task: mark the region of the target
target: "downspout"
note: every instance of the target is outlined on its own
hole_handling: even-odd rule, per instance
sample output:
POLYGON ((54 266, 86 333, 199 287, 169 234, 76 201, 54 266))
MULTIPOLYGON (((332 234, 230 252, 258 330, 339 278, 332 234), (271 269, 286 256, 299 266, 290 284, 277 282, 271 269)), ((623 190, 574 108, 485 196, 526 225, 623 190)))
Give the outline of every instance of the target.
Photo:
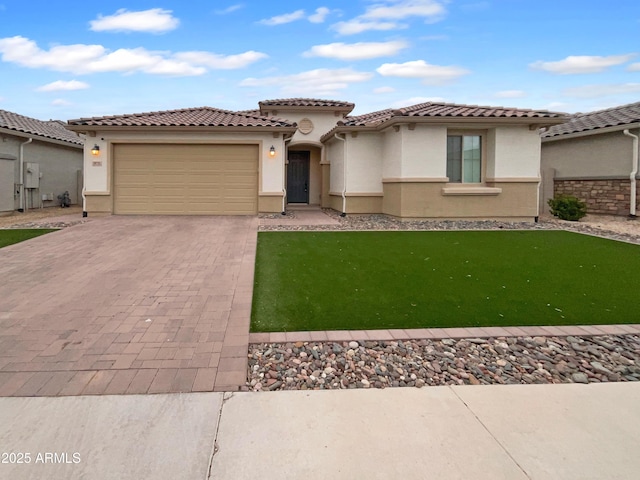
POLYGON ((282 201, 282 210, 281 215, 286 215, 286 197, 287 193, 285 185, 286 185, 285 173, 286 169, 286 151, 287 151, 286 147, 287 143, 292 140, 293 136, 284 139, 285 149, 283 153, 283 157, 282 180, 282 190, 283 194, 282 201))
POLYGON ((20 186, 19 209, 20 212, 24 212, 26 199, 25 197, 26 193, 26 189, 24 187, 24 151, 23 149, 25 145, 32 143, 33 138, 29 138, 28 140, 20 144, 19 151, 19 168, 20 176, 19 174, 20 186))
POLYGON ((638 171, 638 136, 630 133, 628 128, 623 131, 623 134, 632 138, 633 140, 632 168, 630 175, 630 211, 629 215, 632 219, 636 217, 636 178, 638 171))
POLYGON ((346 216, 346 202, 347 180, 347 144, 346 139, 341 137, 336 133, 334 136, 335 138, 344 142, 343 161, 343 180, 342 203, 342 211, 341 216, 344 217, 346 216))

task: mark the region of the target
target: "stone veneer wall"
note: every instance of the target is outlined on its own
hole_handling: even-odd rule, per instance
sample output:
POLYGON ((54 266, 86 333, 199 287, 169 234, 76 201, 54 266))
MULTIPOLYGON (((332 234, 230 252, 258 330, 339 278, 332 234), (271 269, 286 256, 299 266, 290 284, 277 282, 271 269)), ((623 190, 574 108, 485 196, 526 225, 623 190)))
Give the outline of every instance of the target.
MULTIPOLYGON (((630 208, 630 179, 556 179, 554 181, 554 195, 573 195, 586 203, 588 213, 598 214, 621 215, 628 215, 630 208)), ((637 206, 640 199, 640 186, 636 180, 637 189, 636 202, 637 206)))

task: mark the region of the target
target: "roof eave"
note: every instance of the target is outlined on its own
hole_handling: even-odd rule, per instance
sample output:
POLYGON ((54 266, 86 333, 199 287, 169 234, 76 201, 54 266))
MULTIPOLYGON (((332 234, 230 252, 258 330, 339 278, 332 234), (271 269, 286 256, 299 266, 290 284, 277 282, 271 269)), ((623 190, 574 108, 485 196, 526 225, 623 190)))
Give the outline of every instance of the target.
POLYGON ((640 128, 640 121, 632 123, 607 127, 595 128, 577 132, 565 133, 560 134, 549 137, 542 136, 541 139, 542 143, 564 140, 608 133, 612 133, 625 130, 625 129, 640 128))
POLYGON ((337 133, 351 132, 356 131, 380 131, 393 126, 412 124, 433 124, 458 125, 471 125, 476 124, 485 126, 492 125, 527 125, 542 128, 554 125, 565 123, 566 118, 550 118, 498 117, 441 117, 431 116, 427 117, 415 116, 397 115, 371 126, 355 126, 339 125, 321 137, 320 141, 324 142, 337 133))
MULTIPOLYGON (((69 141, 57 139, 37 134, 15 130, 8 128, 4 127, 0 127, 0 134, 4 134, 11 135, 22 138, 32 138, 39 141, 70 147, 82 149, 83 147, 83 143, 77 143, 69 141)), ((78 139, 80 142, 81 140, 79 137, 78 139)))
POLYGON ((163 126, 111 126, 79 125, 69 125, 68 129, 78 133, 99 132, 134 132, 138 133, 163 132, 214 132, 237 133, 275 132, 290 133, 297 131, 297 126, 264 126, 260 127, 256 126, 163 126))
POLYGON ((559 117, 555 118, 551 117, 473 117, 451 116, 410 116, 394 116, 380 125, 388 126, 396 124, 421 123, 456 124, 466 123, 473 124, 505 124, 528 125, 537 125, 541 128, 545 126, 549 126, 561 124, 566 122, 568 118, 559 117))

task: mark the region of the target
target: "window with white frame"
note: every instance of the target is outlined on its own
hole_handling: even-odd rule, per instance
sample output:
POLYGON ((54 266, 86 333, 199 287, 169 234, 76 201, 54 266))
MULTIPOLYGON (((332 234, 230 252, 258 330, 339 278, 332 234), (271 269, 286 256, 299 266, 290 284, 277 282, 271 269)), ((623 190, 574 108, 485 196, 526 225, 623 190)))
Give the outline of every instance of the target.
POLYGON ((450 183, 480 183, 482 180, 482 154, 481 135, 449 135, 447 138, 447 175, 450 183))

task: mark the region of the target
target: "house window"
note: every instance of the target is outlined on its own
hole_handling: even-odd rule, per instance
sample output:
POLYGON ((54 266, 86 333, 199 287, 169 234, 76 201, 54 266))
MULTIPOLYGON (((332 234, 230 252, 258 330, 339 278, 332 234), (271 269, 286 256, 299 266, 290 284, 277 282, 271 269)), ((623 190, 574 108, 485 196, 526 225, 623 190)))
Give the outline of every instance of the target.
POLYGON ((451 135, 447 137, 447 175, 450 183, 481 183, 481 136, 477 135, 451 135))

